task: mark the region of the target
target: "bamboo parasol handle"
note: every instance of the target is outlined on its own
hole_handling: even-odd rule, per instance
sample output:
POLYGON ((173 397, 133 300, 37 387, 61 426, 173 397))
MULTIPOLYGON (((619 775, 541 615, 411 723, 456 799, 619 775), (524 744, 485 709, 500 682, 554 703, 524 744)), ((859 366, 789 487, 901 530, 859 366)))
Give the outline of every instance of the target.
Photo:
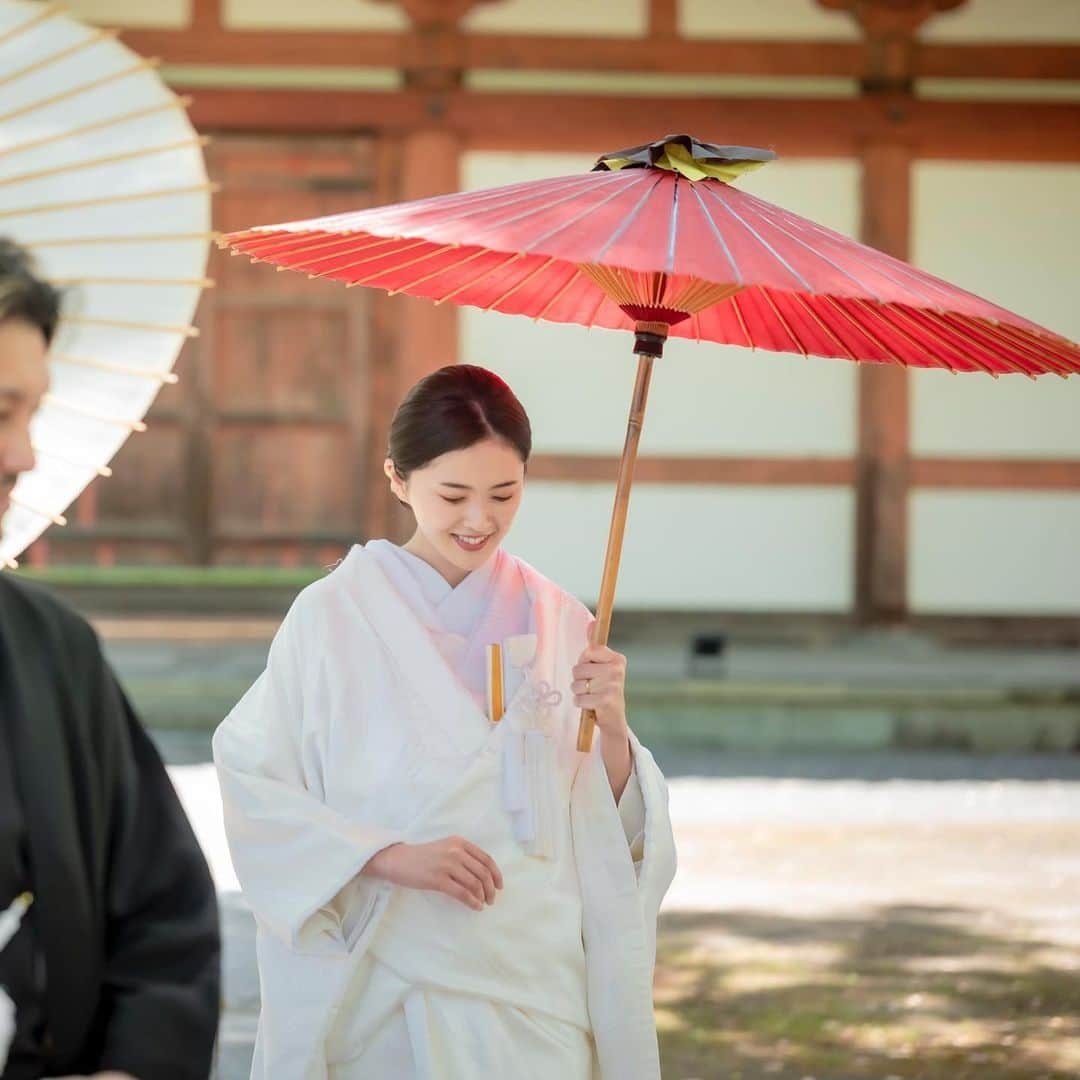
MULTIPOLYGON (((639 352, 637 375, 628 421, 625 445, 619 468, 614 506, 594 627, 591 636, 593 645, 606 645, 608 641, 634 471, 646 407, 654 356, 639 352)), ((596 719, 594 710, 586 709, 581 712, 577 743, 578 751, 586 753, 591 750, 596 719)))

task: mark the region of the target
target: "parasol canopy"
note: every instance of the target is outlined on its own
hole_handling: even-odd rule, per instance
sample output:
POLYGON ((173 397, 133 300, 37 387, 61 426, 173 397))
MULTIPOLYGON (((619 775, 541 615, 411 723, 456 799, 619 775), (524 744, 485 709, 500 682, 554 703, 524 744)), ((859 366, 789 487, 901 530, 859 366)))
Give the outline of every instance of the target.
POLYGON ((114 32, 91 28, 61 13, 60 5, 0 0, 0 234, 30 248, 39 272, 63 292, 62 317, 49 354, 51 389, 31 428, 38 466, 18 480, 0 539, 0 566, 7 565, 51 524, 63 524, 63 512, 95 477, 108 474, 108 463, 129 435, 144 428, 143 418, 162 385, 176 380, 171 370, 184 342, 197 332, 190 326, 204 279, 210 240, 210 195, 200 138, 189 123, 182 100, 164 85, 151 62, 114 40, 114 32))
POLYGON ((730 177, 773 156, 767 151, 703 144, 682 135, 610 155, 593 172, 258 228, 229 235, 224 242, 257 260, 346 283, 552 321, 626 330, 643 321, 665 321, 671 336, 784 352, 965 371, 1064 375, 1080 371, 1080 349, 1047 329, 887 255, 747 193, 708 171, 694 180, 659 156, 657 148, 688 143, 730 177))
MULTIPOLYGON (((1041 326, 902 262, 737 189, 730 181, 776 156, 769 150, 704 143, 684 134, 604 155, 590 173, 433 198, 311 220, 255 228, 223 237, 222 244, 260 261, 330 279, 550 321, 633 331, 639 361, 597 609, 594 644, 607 642, 633 475, 653 364, 669 335, 768 350, 967 372, 1061 375, 1080 372, 1080 347, 1041 326)), ((583 713, 578 749, 590 749, 594 716, 583 713)))

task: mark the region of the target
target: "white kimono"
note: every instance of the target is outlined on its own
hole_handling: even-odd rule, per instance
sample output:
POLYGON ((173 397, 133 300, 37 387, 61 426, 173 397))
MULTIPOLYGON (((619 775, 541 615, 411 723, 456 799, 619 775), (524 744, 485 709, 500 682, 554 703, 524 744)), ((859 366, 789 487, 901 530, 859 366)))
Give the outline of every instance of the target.
POLYGON ((633 738, 635 777, 624 826, 597 747, 588 758, 574 750, 578 714, 572 703, 570 670, 587 642, 589 612, 529 566, 500 552, 476 575, 473 617, 453 628, 455 614, 390 544, 354 548, 336 571, 300 594, 274 640, 266 671, 219 728, 214 741, 230 844, 239 879, 257 920, 262 1006, 253 1077, 292 1080, 380 1077, 455 1080, 492 1069, 526 1078, 653 1080, 660 1075, 651 994, 657 909, 675 870, 664 780, 648 752, 633 738), (397 841, 420 843, 460 833, 493 856, 505 880, 494 904, 478 913, 440 894, 400 888, 357 874, 374 853, 397 841), (517 673, 503 721, 491 726, 476 698, 475 655, 490 634, 522 624, 530 631, 502 639, 517 673), (644 811, 637 862, 628 844, 637 796, 644 811))

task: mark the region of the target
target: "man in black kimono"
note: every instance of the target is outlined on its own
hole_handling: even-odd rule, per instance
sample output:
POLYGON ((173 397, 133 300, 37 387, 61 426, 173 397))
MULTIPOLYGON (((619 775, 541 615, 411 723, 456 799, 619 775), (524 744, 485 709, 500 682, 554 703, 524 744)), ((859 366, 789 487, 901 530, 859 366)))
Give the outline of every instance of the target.
MULTIPOLYGON (((0 911, 26 889, 36 898, 15 937, 0 954, 0 983, 16 1005, 17 1029, 3 1080, 119 1072, 144 1080, 207 1080, 219 1011, 219 935, 215 895, 208 869, 161 761, 119 687, 89 626, 39 587, 0 572, 0 911)), ((0 239, 0 518, 18 474, 34 466, 28 424, 47 387, 46 349, 58 319, 58 295, 34 276, 22 250, 0 239)))

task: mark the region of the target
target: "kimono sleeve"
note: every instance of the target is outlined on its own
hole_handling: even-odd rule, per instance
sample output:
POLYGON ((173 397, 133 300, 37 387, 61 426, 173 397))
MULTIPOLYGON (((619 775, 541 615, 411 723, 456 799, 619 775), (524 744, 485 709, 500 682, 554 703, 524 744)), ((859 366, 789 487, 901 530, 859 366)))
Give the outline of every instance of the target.
POLYGON ((323 775, 323 763, 313 729, 310 683, 319 667, 307 657, 316 654, 320 629, 303 593, 286 617, 271 646, 266 669, 215 732, 212 746, 222 794, 225 826, 233 862, 246 899, 260 923, 293 948, 306 951, 339 951, 344 945, 343 925, 350 914, 374 901, 382 883, 357 876, 373 855, 404 837, 342 815, 323 801, 316 778, 323 775))
POLYGON ((98 1013, 102 1048, 96 1068, 167 1080, 202 1080, 210 1069, 220 1004, 220 944, 216 896, 209 870, 160 757, 103 659, 99 659, 89 701, 98 727, 107 732, 102 766, 103 794, 108 803, 108 853, 104 901, 106 924, 104 957, 98 1013))
POLYGON ((631 857, 636 864, 640 864, 644 854, 644 838, 646 813, 643 795, 635 767, 632 771, 617 806, 621 824, 629 846, 631 857))
MULTIPOLYGON (((632 770, 625 788, 616 805, 619 819, 635 869, 639 873, 645 854, 645 840, 648 823, 648 806, 652 806, 653 816, 666 815, 666 788, 661 774, 659 781, 663 796, 663 807, 655 796, 647 805, 643 786, 647 783, 651 789, 657 786, 653 774, 659 772, 650 754, 641 754, 642 747, 635 736, 631 738, 632 759, 632 770), (640 770, 644 770, 648 775, 648 779, 643 781, 640 770)), ((591 639, 592 630, 595 620, 591 612, 575 598, 569 598, 569 619, 582 639, 582 646, 591 639)), ((663 830, 663 821, 652 831, 663 830)))

